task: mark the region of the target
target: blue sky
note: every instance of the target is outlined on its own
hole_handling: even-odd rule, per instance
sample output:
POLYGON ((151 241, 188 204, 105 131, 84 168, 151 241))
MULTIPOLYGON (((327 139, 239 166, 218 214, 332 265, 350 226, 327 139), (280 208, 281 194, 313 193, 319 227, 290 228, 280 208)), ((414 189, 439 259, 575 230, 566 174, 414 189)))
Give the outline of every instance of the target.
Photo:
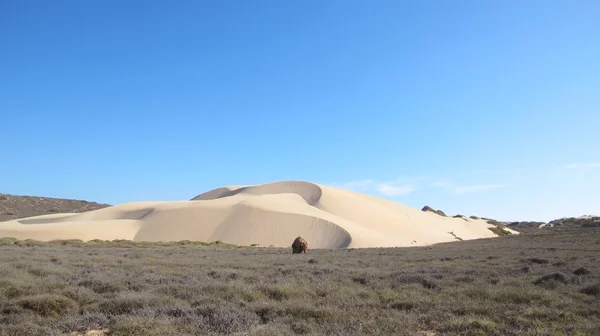
POLYGON ((84 199, 114 204, 139 200, 180 200, 223 185, 261 183, 282 180, 305 180, 354 189, 419 208, 427 204, 451 214, 473 214, 507 220, 545 220, 600 212, 600 1, 222 1, 2 1, 0 5, 0 111, 3 140, 0 169, 0 192, 84 199))

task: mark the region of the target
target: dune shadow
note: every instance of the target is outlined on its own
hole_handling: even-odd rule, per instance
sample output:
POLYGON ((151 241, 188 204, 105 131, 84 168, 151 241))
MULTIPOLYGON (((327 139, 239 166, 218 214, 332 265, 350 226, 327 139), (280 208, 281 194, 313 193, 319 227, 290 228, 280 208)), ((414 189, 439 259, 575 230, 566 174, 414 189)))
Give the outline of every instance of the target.
POLYGON ((253 186, 240 187, 240 188, 233 190, 226 188, 218 188, 199 195, 190 200, 195 201, 211 200, 229 197, 242 193, 247 193, 253 195, 280 194, 285 193, 292 193, 301 196, 307 204, 314 206, 319 201, 322 196, 323 190, 317 185, 309 182, 299 181, 285 181, 281 182, 276 182, 253 186), (301 189, 299 190, 298 185, 308 186, 310 189, 307 191, 301 189))

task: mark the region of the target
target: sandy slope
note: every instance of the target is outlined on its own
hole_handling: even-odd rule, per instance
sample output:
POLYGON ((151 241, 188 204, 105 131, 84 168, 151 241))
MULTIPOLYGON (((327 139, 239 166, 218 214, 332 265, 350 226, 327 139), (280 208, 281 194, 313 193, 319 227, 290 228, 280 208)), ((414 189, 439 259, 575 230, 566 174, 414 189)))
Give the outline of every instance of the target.
POLYGON ((128 239, 138 241, 175 241, 180 240, 211 241, 220 240, 227 243, 242 245, 259 244, 265 246, 289 247, 296 236, 302 236, 308 241, 310 248, 377 247, 426 245, 441 242, 456 241, 455 235, 463 240, 496 236, 485 221, 459 218, 449 218, 364 194, 301 181, 285 181, 253 186, 238 186, 219 188, 199 195, 190 201, 160 202, 134 202, 83 213, 40 216, 0 223, 0 236, 9 236, 24 239, 50 240, 57 239, 128 239))

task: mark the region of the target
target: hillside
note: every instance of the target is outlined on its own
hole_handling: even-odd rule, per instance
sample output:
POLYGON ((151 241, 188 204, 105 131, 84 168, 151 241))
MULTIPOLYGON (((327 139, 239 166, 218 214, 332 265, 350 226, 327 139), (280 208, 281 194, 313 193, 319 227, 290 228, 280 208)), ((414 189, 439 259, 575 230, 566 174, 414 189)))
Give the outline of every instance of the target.
POLYGON ((549 222, 508 222, 502 223, 512 229, 523 232, 529 232, 543 230, 560 230, 581 228, 600 227, 600 216, 584 215, 586 216, 574 217, 566 217, 553 220, 549 222))
POLYGON ((79 213, 109 207, 110 205, 106 204, 102 204, 80 200, 66 199, 45 197, 13 195, 9 194, 0 194, 0 222, 35 216, 62 213, 79 213))

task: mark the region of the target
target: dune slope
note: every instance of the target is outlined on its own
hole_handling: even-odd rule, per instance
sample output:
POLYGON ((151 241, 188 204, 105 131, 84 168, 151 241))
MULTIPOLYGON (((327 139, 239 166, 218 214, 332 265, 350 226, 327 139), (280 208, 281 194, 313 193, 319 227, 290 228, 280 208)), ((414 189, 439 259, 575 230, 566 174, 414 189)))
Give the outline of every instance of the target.
POLYGON ((382 247, 425 245, 441 242, 455 241, 458 237, 464 240, 497 236, 487 228, 494 227, 483 220, 444 217, 379 198, 359 193, 302 181, 284 181, 252 186, 237 186, 218 188, 199 195, 188 201, 160 202, 132 202, 83 213, 37 216, 0 223, 0 236, 7 236, 23 239, 34 239, 46 241, 56 239, 127 239, 137 241, 175 241, 179 240, 210 241, 220 240, 227 243, 242 245, 258 244, 264 246, 289 247, 296 236, 303 236, 309 243, 309 248, 382 247))

